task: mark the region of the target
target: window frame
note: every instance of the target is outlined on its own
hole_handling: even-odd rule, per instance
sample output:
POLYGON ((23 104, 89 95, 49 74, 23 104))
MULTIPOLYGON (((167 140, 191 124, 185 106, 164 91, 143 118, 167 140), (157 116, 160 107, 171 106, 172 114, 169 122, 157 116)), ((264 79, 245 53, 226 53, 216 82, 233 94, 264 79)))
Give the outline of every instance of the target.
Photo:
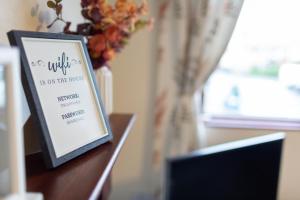
POLYGON ((286 119, 282 118, 278 118, 256 117, 240 116, 236 115, 236 116, 232 115, 228 116, 224 115, 215 115, 202 113, 201 122, 203 122, 206 128, 223 128, 246 129, 250 129, 271 130, 300 131, 300 120, 286 119))

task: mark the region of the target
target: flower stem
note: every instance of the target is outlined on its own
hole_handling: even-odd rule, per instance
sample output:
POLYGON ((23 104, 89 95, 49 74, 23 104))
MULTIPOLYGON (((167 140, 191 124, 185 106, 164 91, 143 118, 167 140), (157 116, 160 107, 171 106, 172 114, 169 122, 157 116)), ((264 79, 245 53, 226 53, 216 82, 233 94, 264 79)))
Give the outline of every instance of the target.
POLYGON ((53 26, 55 22, 60 21, 61 21, 66 24, 67 22, 60 16, 58 17, 57 17, 51 22, 53 23, 50 23, 47 27, 48 29, 52 27, 53 26))

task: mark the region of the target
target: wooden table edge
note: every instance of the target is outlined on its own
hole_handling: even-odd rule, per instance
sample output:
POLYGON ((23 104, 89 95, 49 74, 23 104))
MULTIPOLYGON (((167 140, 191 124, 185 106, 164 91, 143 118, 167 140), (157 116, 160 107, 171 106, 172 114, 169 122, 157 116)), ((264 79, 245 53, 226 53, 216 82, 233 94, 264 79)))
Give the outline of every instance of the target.
POLYGON ((96 200, 99 196, 101 194, 102 188, 107 178, 110 173, 117 158, 133 126, 136 119, 136 115, 134 114, 132 114, 132 116, 128 125, 126 129, 112 156, 112 157, 104 170, 103 174, 102 175, 99 179, 89 198, 89 200, 96 200))

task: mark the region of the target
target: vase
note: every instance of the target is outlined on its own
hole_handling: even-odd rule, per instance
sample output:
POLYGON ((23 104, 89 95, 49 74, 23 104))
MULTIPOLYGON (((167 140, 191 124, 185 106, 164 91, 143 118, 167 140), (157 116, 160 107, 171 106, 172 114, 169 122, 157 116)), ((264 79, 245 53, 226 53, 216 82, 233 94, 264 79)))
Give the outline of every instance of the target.
POLYGON ((111 70, 106 66, 104 66, 99 69, 95 70, 96 77, 99 89, 100 89, 100 93, 101 97, 104 107, 105 110, 108 116, 109 115, 113 112, 113 78, 111 70))

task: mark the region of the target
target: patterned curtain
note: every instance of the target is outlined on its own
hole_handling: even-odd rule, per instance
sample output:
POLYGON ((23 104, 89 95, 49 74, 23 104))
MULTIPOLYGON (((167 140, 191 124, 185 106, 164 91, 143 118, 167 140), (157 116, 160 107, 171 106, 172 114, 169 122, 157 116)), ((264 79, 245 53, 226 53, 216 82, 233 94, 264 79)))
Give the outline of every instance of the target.
POLYGON ((230 39, 242 6, 244 0, 165 0, 158 3, 159 11, 157 22, 158 29, 157 42, 157 81, 155 109, 155 123, 153 161, 154 169, 161 170, 161 166, 166 156, 174 156, 186 153, 199 147, 199 142, 197 130, 197 114, 194 99, 195 92, 200 89, 216 67, 230 39))

